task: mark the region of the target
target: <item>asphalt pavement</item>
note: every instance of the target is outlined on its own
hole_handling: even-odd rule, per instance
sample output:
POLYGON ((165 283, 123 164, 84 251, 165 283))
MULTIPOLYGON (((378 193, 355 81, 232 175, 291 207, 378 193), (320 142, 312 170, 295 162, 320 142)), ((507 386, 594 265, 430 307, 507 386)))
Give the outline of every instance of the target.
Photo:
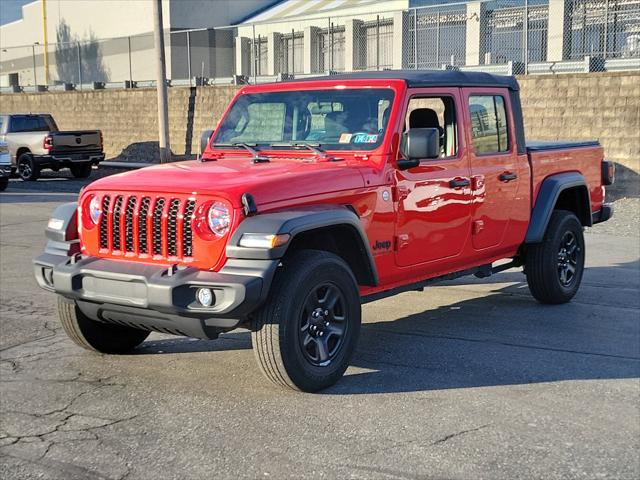
POLYGON ((544 307, 530 297, 523 273, 514 269, 484 280, 466 278, 364 305, 361 340, 346 376, 336 386, 319 394, 294 393, 272 387, 262 376, 252 356, 249 332, 237 330, 211 342, 153 333, 133 355, 99 356, 76 347, 62 331, 55 314, 55 296, 37 288, 30 262, 44 247, 43 228, 56 205, 74 200, 83 182, 51 175, 35 184, 12 180, 8 190, 0 195, 0 473, 2 479, 234 479, 238 478, 417 479, 640 479, 640 236, 637 216, 639 199, 617 201, 622 208, 615 221, 626 227, 597 226, 587 232, 587 267, 580 292, 570 304, 544 307))

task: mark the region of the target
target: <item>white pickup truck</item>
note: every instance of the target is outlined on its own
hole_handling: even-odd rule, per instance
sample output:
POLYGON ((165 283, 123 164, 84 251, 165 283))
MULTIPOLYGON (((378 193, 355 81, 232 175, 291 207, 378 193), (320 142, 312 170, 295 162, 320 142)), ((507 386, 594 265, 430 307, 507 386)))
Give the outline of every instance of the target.
POLYGON ((42 169, 48 168, 56 171, 68 167, 75 178, 86 178, 90 176, 92 167, 104 159, 102 132, 98 130, 74 131, 59 131, 55 121, 50 114, 0 114, 0 140, 7 141, 12 164, 12 171, 16 170, 22 179, 28 181, 37 180, 42 169))

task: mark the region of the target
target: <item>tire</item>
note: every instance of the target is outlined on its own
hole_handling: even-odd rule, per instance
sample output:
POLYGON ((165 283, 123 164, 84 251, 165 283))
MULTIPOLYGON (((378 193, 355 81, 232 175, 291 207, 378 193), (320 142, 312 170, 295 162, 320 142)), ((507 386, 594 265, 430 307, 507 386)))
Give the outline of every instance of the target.
POLYGON ((282 387, 308 392, 315 392, 333 385, 341 378, 348 366, 359 336, 361 317, 361 307, 357 283, 349 267, 340 257, 327 252, 312 250, 302 250, 285 258, 275 277, 268 300, 252 319, 252 344, 257 361, 264 375, 273 383, 282 387))
POLYGON ((82 179, 87 178, 91 175, 92 169, 92 163, 81 163, 83 164, 73 165, 70 168, 72 175, 76 178, 82 179))
POLYGON ((95 321, 84 315, 74 302, 58 296, 58 315, 63 328, 71 340, 82 348, 96 352, 110 354, 120 354, 129 352, 144 341, 151 332, 123 326, 103 323, 95 321))
POLYGON ((526 254, 525 271, 529 288, 533 296, 540 302, 546 304, 560 304, 568 302, 572 299, 578 290, 583 275, 585 258, 585 246, 583 232, 583 227, 574 213, 564 210, 555 210, 552 214, 542 243, 528 247, 526 254))
POLYGON ((24 153, 18 158, 17 167, 18 173, 22 180, 27 181, 34 181, 38 179, 40 175, 40 168, 36 163, 33 157, 30 153, 24 153))
POLYGON ((9 182, 9 178, 0 178, 0 191, 3 191, 7 189, 9 182))

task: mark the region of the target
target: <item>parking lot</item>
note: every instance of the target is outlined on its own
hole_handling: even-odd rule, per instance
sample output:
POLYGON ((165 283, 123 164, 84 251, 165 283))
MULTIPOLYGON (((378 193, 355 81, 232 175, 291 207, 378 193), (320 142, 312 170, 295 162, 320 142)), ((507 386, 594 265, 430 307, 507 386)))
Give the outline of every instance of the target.
POLYGON ((31 262, 44 246, 43 228, 56 205, 74 200, 84 182, 59 175, 28 183, 12 180, 7 191, 0 194, 0 356, 1 366, 0 477, 27 479, 249 478, 494 479, 535 478, 634 479, 640 477, 640 234, 638 228, 639 199, 620 200, 615 219, 587 232, 587 266, 581 290, 569 305, 541 306, 529 294, 523 274, 515 269, 484 280, 465 278, 363 306, 363 328, 357 352, 345 378, 329 390, 314 395, 281 391, 266 383, 254 360, 248 331, 235 331, 208 342, 153 333, 133 355, 99 356, 79 349, 66 337, 56 318, 54 296, 37 288, 31 262))

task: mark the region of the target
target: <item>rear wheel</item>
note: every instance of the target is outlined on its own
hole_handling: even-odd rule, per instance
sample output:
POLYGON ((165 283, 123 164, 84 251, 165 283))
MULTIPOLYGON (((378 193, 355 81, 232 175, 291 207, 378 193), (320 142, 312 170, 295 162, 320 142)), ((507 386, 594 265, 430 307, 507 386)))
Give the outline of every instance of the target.
POLYGON ((579 288, 584 270, 585 248, 582 225, 576 216, 571 212, 563 210, 555 210, 552 215, 543 242, 527 248, 525 271, 530 291, 535 298, 542 303, 553 304, 565 303, 571 300, 579 288))
POLYGON ((360 299, 356 281, 347 264, 339 257, 331 253, 304 249, 283 260, 283 265, 277 273, 267 302, 256 315, 252 323, 252 342, 257 361, 266 377, 276 385, 309 392, 314 392, 330 386, 339 380, 347 368, 358 339, 361 319, 360 299))
POLYGON ((92 169, 92 163, 81 163, 83 164, 72 165, 70 168, 71 174, 76 178, 87 178, 91 175, 92 169))
POLYGON ((36 163, 33 157, 30 153, 23 153, 18 159, 17 165, 18 171, 19 176, 25 181, 34 181, 38 179, 40 175, 40 168, 36 163))
POLYGON ((58 297, 58 315, 63 328, 71 340, 78 345, 86 349, 101 353, 116 354, 127 353, 143 342, 151 332, 123 326, 108 324, 92 320, 84 314, 73 301, 58 297))

